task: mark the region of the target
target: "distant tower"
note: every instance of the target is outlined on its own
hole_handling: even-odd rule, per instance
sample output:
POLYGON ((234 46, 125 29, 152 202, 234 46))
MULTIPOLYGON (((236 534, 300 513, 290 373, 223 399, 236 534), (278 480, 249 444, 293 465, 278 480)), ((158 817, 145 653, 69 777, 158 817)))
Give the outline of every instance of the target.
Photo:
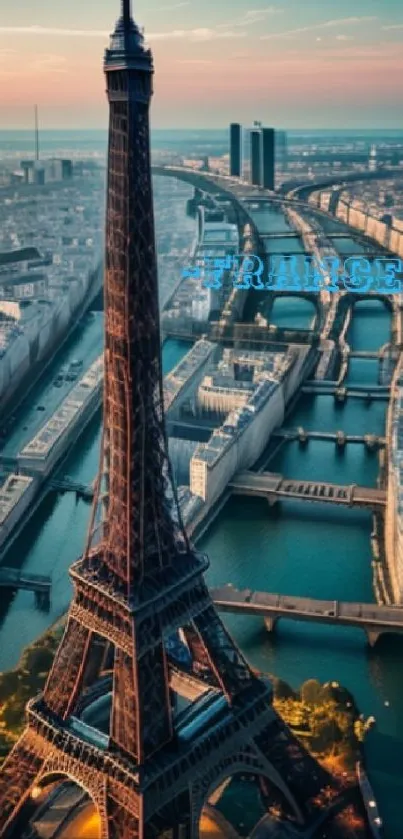
POLYGON ((230 175, 236 177, 242 177, 242 126, 237 123, 232 123, 230 126, 230 175))
POLYGON ((377 148, 375 144, 372 144, 371 147, 369 157, 368 168, 370 172, 372 172, 376 171, 377 167, 377 148))
POLYGON ((262 171, 263 173, 262 184, 264 188, 271 190, 275 190, 275 133, 273 128, 262 128, 262 171))
POLYGON ((250 133, 250 180, 253 185, 260 186, 262 182, 262 136, 260 130, 252 130, 250 133))
POLYGON ((336 212, 338 203, 342 190, 336 187, 332 187, 330 196, 329 205, 329 213, 335 216, 336 212))
POLYGON ((39 159, 39 137, 38 116, 38 108, 36 104, 35 106, 35 160, 38 161, 39 159))

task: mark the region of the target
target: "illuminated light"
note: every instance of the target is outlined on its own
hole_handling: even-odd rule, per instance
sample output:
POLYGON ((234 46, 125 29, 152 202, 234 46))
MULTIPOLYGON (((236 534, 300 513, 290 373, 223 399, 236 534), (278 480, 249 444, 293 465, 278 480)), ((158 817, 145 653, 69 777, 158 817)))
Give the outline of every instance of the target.
POLYGON ((374 800, 370 800, 369 802, 369 806, 373 808, 374 807, 376 806, 376 802, 374 800))
POLYGON ((35 800, 42 794, 42 790, 41 787, 37 786, 34 786, 31 791, 31 797, 34 801, 35 800))

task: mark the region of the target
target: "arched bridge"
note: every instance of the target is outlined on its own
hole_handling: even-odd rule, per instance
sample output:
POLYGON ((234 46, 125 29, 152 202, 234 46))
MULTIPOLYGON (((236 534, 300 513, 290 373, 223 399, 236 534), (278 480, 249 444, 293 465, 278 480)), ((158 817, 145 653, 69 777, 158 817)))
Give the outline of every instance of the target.
POLYGON ((374 645, 383 633, 403 634, 403 607, 378 605, 369 603, 355 603, 286 596, 261 592, 254 592, 249 589, 239 591, 230 585, 219 588, 213 588, 210 592, 216 606, 222 612, 240 613, 263 617, 268 630, 273 631, 277 622, 281 617, 297 621, 308 621, 362 628, 366 633, 370 646, 374 645))

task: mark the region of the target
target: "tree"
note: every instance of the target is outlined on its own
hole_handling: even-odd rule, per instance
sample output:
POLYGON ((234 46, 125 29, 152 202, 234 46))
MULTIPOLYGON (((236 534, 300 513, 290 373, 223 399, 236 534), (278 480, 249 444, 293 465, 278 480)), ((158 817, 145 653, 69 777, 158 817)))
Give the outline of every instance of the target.
POLYGON ((347 689, 343 687, 336 682, 328 682, 322 686, 322 701, 325 703, 333 703, 342 708, 349 708, 354 709, 355 707, 354 699, 347 689))
POLYGON ((314 679, 310 679, 305 682, 302 686, 301 691, 301 699, 303 703, 311 707, 316 707, 322 705, 322 686, 318 681, 314 679))
POLYGON ((18 697, 13 696, 10 700, 4 707, 2 710, 2 719, 5 724, 9 732, 20 728, 24 724, 25 701, 20 701, 18 697))
POLYGON ((334 745, 342 740, 342 734, 335 719, 324 714, 313 714, 311 721, 311 727, 313 738, 313 746, 319 751, 329 751, 334 745))
POLYGON ((339 711, 335 711, 334 718, 344 738, 351 738, 354 734, 354 719, 352 714, 345 712, 339 711))
POLYGON ((17 691, 20 683, 20 673, 16 670, 11 670, 0 674, 0 703, 6 702, 12 694, 13 695, 17 691))
POLYGON ((30 674, 34 674, 36 675, 41 673, 48 672, 52 664, 54 656, 53 652, 48 647, 31 647, 26 652, 23 658, 21 665, 24 670, 28 670, 30 674))
POLYGON ((286 682, 274 676, 273 680, 273 684, 274 698, 280 700, 295 699, 296 695, 291 686, 286 682))

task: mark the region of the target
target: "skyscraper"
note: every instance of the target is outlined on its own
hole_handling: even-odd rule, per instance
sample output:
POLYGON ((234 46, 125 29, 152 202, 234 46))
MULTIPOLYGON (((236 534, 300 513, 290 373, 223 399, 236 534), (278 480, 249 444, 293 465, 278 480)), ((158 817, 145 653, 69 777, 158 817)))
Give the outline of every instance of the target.
POLYGON ((237 123, 232 123, 230 126, 230 176, 239 177, 242 175, 242 126, 237 123))
POLYGON ((262 183, 263 187, 270 190, 274 190, 275 186, 275 133, 273 128, 262 128, 262 155, 263 159, 262 164, 262 173, 263 171, 262 183))
POLYGON ((252 130, 250 133, 250 179, 252 184, 259 186, 262 184, 262 136, 260 130, 252 130))
POLYGON ((288 167, 288 146, 287 133, 284 131, 275 131, 275 160, 279 167, 284 171, 286 171, 288 167))

